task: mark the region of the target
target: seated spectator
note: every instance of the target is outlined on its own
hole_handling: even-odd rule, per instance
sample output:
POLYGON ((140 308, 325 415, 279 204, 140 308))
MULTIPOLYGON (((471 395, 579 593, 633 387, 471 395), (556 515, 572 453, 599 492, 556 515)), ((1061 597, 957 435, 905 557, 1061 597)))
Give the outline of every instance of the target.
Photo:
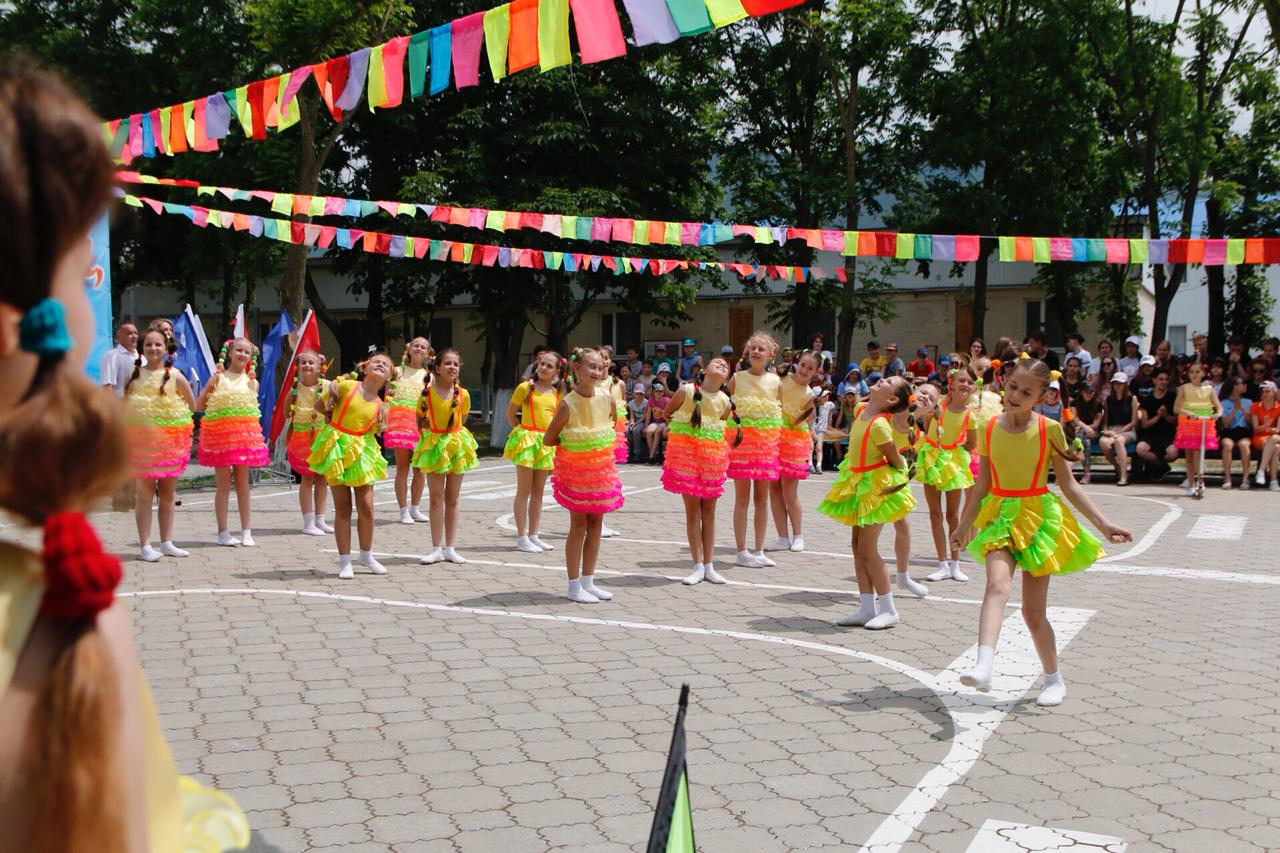
POLYGON ((644 434, 648 455, 648 464, 659 464, 659 453, 668 430, 667 418, 665 410, 670 398, 669 393, 660 381, 653 386, 648 403, 648 409, 645 416, 645 423, 644 434))
POLYGON ((665 362, 658 365, 657 371, 652 380, 651 386, 656 387, 660 386, 666 393, 670 394, 673 390, 671 369, 665 362))
POLYGON ((1226 373, 1226 362, 1224 357, 1220 356, 1211 361, 1209 375, 1211 384, 1215 395, 1221 400, 1226 373))
POLYGON ((888 360, 880 351, 880 346, 877 340, 871 340, 866 345, 868 356, 862 360, 859 366, 863 376, 868 377, 873 373, 879 373, 883 371, 888 360))
POLYGON ((830 399, 830 389, 824 388, 819 390, 816 396, 811 422, 811 431, 813 446, 811 462, 811 473, 821 474, 823 469, 825 437, 830 425, 831 416, 836 406, 830 399))
POLYGON ((1062 389, 1065 393, 1064 400, 1069 404, 1078 396, 1083 386, 1089 383, 1080 358, 1075 355, 1069 355, 1066 359, 1063 374, 1061 380, 1062 389))
POLYGON ((1254 359, 1249 368, 1249 374, 1246 395, 1250 400, 1258 400, 1259 396, 1261 383, 1270 379, 1270 370, 1266 362, 1260 357, 1254 359))
POLYGON ((1269 372, 1267 379, 1274 381, 1276 377, 1276 372, 1280 367, 1280 339, 1271 336, 1262 342, 1262 352, 1257 358, 1265 362, 1268 368, 1269 372))
POLYGON ((1192 337, 1192 351, 1190 354, 1194 360, 1206 363, 1210 360, 1208 350, 1208 336, 1203 333, 1195 333, 1192 337))
POLYGON ((844 380, 838 385, 837 394, 842 397, 848 390, 852 390, 860 400, 869 393, 869 387, 863 379, 863 375, 859 366, 855 364, 850 364, 844 380))
POLYGON ((1269 379, 1261 383, 1259 399, 1251 406, 1251 418, 1253 430, 1253 448, 1259 451, 1260 459, 1256 482, 1260 486, 1265 484, 1267 473, 1271 478, 1270 491, 1280 492, 1280 482, 1277 482, 1277 470, 1280 466, 1280 403, 1278 399, 1276 383, 1269 379))
POLYGON ((914 376, 926 379, 937 372, 937 365, 928 357, 929 351, 927 347, 921 346, 916 350, 916 358, 911 361, 907 366, 907 371, 914 376))
POLYGON ((1155 357, 1149 355, 1143 357, 1139 364, 1138 375, 1130 378, 1130 388, 1135 395, 1141 399, 1150 395, 1155 387, 1154 374, 1157 363, 1155 357))
POLYGON ((655 348, 655 355, 652 362, 655 372, 661 372, 662 365, 665 365, 668 372, 672 371, 676 368, 676 363, 674 359, 668 356, 667 349, 665 344, 658 344, 655 348))
POLYGON ((1137 454, 1146 464, 1152 481, 1159 482, 1171 468, 1170 463, 1178 457, 1179 452, 1174 444, 1177 416, 1175 405, 1175 394, 1170 387, 1170 370, 1164 366, 1155 370, 1153 376, 1153 386, 1148 396, 1139 398, 1139 414, 1137 454))
POLYGON ((1045 417, 1058 422, 1062 422, 1063 406, 1059 381, 1054 380, 1049 383, 1043 400, 1034 407, 1034 411, 1045 417))
POLYGON ((1137 374, 1142 356, 1140 350, 1142 339, 1136 336, 1129 336, 1124 343, 1124 354, 1116 360, 1118 369, 1131 377, 1137 374))
POLYGON ((1099 363, 1101 359, 1115 357, 1113 345, 1109 340, 1104 338, 1098 342, 1098 350, 1088 367, 1086 375, 1090 377, 1096 376, 1099 371, 1099 363))
POLYGON ((1247 383, 1244 377, 1237 375, 1228 379, 1229 395, 1221 398, 1222 412, 1218 425, 1218 436, 1224 472, 1223 489, 1233 489, 1231 472, 1233 450, 1238 449, 1243 473, 1241 489, 1250 489, 1249 474, 1253 431, 1250 417, 1252 402, 1246 395, 1247 383))
POLYGON ((1121 371, 1112 377, 1111 391, 1103 406, 1103 418, 1099 441, 1100 447, 1104 455, 1115 467, 1118 486, 1128 486, 1128 444, 1136 444, 1139 413, 1137 398, 1130 390, 1129 377, 1121 371))
MULTIPOLYGON (((1135 374, 1118 369, 1119 363, 1116 359, 1110 357, 1095 359, 1094 366, 1098 368, 1098 372, 1092 376, 1092 380, 1100 401, 1105 401, 1110 394, 1112 378, 1119 372, 1124 372, 1127 377, 1135 374)), ((1135 360, 1135 372, 1136 372, 1138 360, 1135 360)))
POLYGON ((1247 351, 1244 340, 1239 336, 1232 336, 1228 339, 1227 372, 1228 377, 1238 376, 1247 379, 1249 375, 1248 367, 1252 360, 1247 351))
POLYGON ((1079 394, 1070 398, 1069 407, 1077 424, 1077 434, 1085 446, 1082 462, 1083 470, 1082 483, 1087 484, 1091 482, 1091 466, 1092 444, 1100 438, 1101 424, 1103 416, 1103 404, 1093 384, 1088 381, 1081 385, 1079 394))
POLYGON ((955 354, 950 355, 944 355, 940 357, 935 371, 928 376, 929 381, 939 385, 944 390, 948 385, 947 375, 950 371, 953 365, 962 362, 957 360, 963 358, 955 354))
POLYGON ((898 357, 898 347, 896 342, 890 342, 885 346, 886 363, 881 372, 886 377, 902 376, 906 371, 905 363, 898 357))
POLYGON ((1084 338, 1079 332, 1073 332, 1065 335, 1065 348, 1067 357, 1076 357, 1080 360, 1083 371, 1087 372, 1091 366, 1092 360, 1091 354, 1083 348, 1084 338))

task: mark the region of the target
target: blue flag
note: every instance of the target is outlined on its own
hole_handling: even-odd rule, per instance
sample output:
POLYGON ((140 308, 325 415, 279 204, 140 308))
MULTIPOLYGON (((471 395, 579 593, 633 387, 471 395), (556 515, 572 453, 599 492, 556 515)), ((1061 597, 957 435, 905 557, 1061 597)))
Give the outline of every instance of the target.
POLYGON ((203 330, 189 304, 183 313, 173 318, 174 336, 177 347, 174 366, 189 380, 196 395, 213 374, 213 360, 203 330))
POLYGON ((293 329, 293 324, 288 312, 282 309, 280 319, 263 340, 261 348, 262 357, 259 378, 259 401, 263 434, 268 436, 277 396, 275 387, 277 366, 288 335, 293 329))

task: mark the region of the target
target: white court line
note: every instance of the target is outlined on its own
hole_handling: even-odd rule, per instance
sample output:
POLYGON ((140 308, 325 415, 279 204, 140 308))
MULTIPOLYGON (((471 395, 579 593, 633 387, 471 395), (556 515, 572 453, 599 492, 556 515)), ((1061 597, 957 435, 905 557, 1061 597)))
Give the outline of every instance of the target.
POLYGON ((1137 497, 1126 497, 1126 500, 1136 500, 1156 503, 1166 507, 1168 511, 1162 518, 1149 528, 1144 536, 1133 546, 1118 554, 1102 557, 1094 565, 1132 559, 1153 547, 1166 530, 1182 516, 1183 510, 1174 504, 1160 499, 1137 497))
MULTIPOLYGON (((726 579, 726 585, 767 590, 853 597, 859 595, 857 590, 806 587, 726 579)), ((566 566, 562 565, 503 561, 467 557, 467 564, 473 564, 518 569, 533 569, 551 571, 560 574, 566 574, 566 566)), ((671 581, 681 581, 686 575, 668 575, 655 571, 632 572, 597 568, 595 574, 604 576, 661 578, 671 581)), ((373 551, 373 556, 381 558, 402 559, 420 561, 424 554, 373 551)), ((930 595, 925 600, 981 605, 982 599, 963 599, 930 595)), ((914 595, 895 596, 895 601, 918 600, 914 595)), ((321 553, 338 554, 336 548, 324 548, 321 553)), ((1011 601, 1005 606, 1015 608, 1021 606, 1021 602, 1011 601)), ((725 571, 738 571, 742 568, 726 565, 725 571)), ((439 566, 445 567, 451 564, 442 561, 439 566)))
POLYGON ((1248 521, 1248 517, 1227 515, 1204 515, 1199 517, 1188 534, 1186 538, 1209 540, 1236 540, 1241 539, 1248 521))
POLYGON ((986 820, 965 853, 1049 853, 1068 850, 1078 853, 1124 853, 1128 845, 1122 838, 1050 827, 1036 827, 1025 824, 996 820, 986 820))
POLYGON ((1135 566, 1121 564, 1095 565, 1086 572, 1098 572, 1207 581, 1267 585, 1280 585, 1280 576, 1232 572, 1208 569, 1188 569, 1172 567, 1135 566))
MULTIPOLYGON (((996 674, 990 694, 975 694, 959 684, 959 671, 969 668, 976 654, 976 645, 971 647, 936 676, 892 659, 858 650, 789 637, 737 631, 446 605, 312 591, 239 588, 208 588, 121 593, 122 597, 147 597, 213 594, 284 595, 477 615, 703 636, 720 636, 752 642, 763 642, 858 659, 884 667, 914 680, 933 692, 952 719, 953 733, 950 749, 939 765, 935 766, 880 825, 861 850, 888 853, 898 850, 956 781, 964 777, 981 756, 982 746, 1040 675, 1040 667, 1030 638, 1016 613, 1006 619, 996 674)), ((1066 647, 1089 619, 1094 611, 1052 607, 1047 610, 1059 638, 1059 650, 1066 647)))

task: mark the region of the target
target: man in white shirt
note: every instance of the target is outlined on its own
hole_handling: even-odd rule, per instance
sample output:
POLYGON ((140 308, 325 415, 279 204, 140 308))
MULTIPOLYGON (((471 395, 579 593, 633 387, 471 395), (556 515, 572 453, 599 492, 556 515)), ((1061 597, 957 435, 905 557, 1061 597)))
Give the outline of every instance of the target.
POLYGON ((126 385, 131 377, 138 355, 137 351, 138 333, 137 327, 131 322, 126 321, 118 324, 115 331, 116 346, 103 355, 100 365, 100 385, 112 388, 117 397, 123 397, 126 385))
POLYGON ((1066 357, 1062 360, 1065 365, 1066 358, 1077 357, 1080 361, 1082 375, 1087 376, 1090 371, 1092 360, 1091 354, 1083 348, 1083 336, 1078 333, 1068 333, 1065 338, 1066 357))

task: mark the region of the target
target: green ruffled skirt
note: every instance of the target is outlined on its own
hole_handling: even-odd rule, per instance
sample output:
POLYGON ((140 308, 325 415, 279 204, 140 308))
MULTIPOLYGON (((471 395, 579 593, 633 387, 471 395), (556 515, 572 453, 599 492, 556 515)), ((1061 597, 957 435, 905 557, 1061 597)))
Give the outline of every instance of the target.
POLYGON ((334 429, 332 425, 326 424, 318 431, 307 460, 310 469, 324 478, 329 485, 353 487, 368 486, 386 477, 387 465, 373 434, 353 435, 334 429))
POLYGON ((889 489, 908 482, 906 472, 888 465, 864 472, 853 472, 847 468, 847 456, 836 479, 817 510, 847 526, 867 526, 894 522, 906 516, 916 505, 909 486, 905 486, 890 494, 889 489))
POLYGON ((455 432, 439 433, 424 431, 413 454, 411 465, 429 474, 463 474, 478 465, 477 450, 477 443, 469 430, 463 428, 455 432))
POLYGON ((1002 497, 989 494, 984 498, 974 525, 978 532, 966 549, 981 565, 990 551, 1005 550, 1012 554, 1018 566, 1034 576, 1066 574, 1084 570, 1104 554, 1100 541, 1087 530, 1082 529, 1068 507, 1053 492, 1029 497, 1002 497))

